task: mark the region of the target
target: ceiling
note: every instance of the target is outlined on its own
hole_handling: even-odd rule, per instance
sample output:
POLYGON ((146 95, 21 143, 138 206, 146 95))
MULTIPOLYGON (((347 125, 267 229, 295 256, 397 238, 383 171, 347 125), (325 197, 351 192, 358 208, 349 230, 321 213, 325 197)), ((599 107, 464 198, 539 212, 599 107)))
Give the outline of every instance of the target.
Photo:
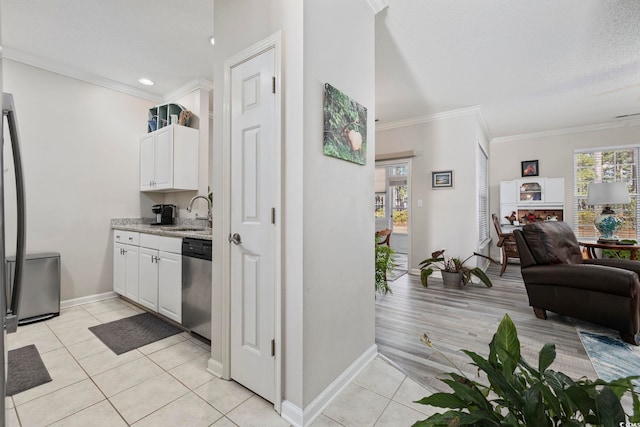
POLYGON ((479 105, 492 137, 498 137, 612 122, 615 116, 640 113, 640 1, 634 0, 384 0, 390 6, 376 16, 376 114, 379 125, 479 105))
POLYGON ((213 0, 168 1, 146 0, 120 0, 98 1, 74 0, 0 0, 3 56, 77 77, 105 83, 109 86, 124 86, 128 91, 161 101, 166 95, 183 87, 198 79, 213 80, 213 53, 209 39, 213 34, 213 0), (150 87, 139 84, 138 79, 143 77, 153 80, 156 84, 150 87))
MULTIPOLYGON (((633 0, 384 0, 389 6, 376 16, 376 115, 381 126, 479 105, 492 137, 497 137, 612 122, 615 116, 640 113, 640 2, 633 0)), ((213 50, 207 39, 213 34, 213 1, 161 2, 154 0, 121 0, 99 1, 73 0, 0 0, 3 54, 8 57, 73 76, 111 83, 152 99, 163 100, 169 94, 198 79, 212 80, 213 50), (157 82, 153 87, 142 87, 136 80, 145 76, 157 82)))

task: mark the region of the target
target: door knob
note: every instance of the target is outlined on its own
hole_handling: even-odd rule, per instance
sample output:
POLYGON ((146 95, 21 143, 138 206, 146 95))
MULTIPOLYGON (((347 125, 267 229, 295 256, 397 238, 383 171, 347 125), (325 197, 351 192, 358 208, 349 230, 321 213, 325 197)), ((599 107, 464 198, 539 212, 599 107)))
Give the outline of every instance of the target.
POLYGON ((230 243, 235 243, 233 244, 238 245, 242 243, 240 235, 237 233, 232 234, 234 235, 229 235, 228 239, 230 243))

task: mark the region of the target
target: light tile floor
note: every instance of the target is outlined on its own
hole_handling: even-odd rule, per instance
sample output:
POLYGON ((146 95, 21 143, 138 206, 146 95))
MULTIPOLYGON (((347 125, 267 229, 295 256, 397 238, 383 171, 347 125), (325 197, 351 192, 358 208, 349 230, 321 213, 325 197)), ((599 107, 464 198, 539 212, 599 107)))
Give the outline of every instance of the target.
MULTIPOLYGON (((187 333, 179 334, 127 353, 117 356, 89 331, 88 327, 133 315, 143 310, 118 298, 62 309, 59 317, 35 324, 19 327, 18 332, 8 336, 9 350, 35 343, 53 381, 6 399, 8 425, 25 427, 52 426, 110 427, 115 426, 192 427, 205 426, 276 427, 289 425, 273 410, 272 405, 235 382, 220 380, 206 371, 210 348, 187 333)), ((313 423, 313 427, 336 426, 409 426, 431 413, 429 408, 412 402, 429 394, 426 390, 381 358, 377 358, 335 399, 313 423)))

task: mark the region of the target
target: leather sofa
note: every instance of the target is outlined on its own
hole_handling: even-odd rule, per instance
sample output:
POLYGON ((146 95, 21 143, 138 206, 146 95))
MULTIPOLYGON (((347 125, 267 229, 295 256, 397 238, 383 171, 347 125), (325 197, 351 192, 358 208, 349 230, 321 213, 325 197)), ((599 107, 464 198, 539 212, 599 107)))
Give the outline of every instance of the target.
POLYGON ((520 257, 521 270, 530 303, 537 318, 546 319, 546 310, 618 330, 624 341, 636 345, 640 344, 640 262, 620 259, 583 259, 577 239, 569 225, 563 222, 539 222, 525 225, 522 230, 515 230, 514 234, 520 257))

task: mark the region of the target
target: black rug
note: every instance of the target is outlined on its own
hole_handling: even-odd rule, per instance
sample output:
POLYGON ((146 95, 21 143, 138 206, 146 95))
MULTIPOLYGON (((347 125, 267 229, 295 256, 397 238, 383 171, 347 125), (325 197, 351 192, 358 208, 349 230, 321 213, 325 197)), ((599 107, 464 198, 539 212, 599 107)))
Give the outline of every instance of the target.
POLYGON ((95 326, 89 328, 95 335, 117 355, 124 353, 176 334, 182 332, 182 330, 155 316, 149 313, 144 313, 115 321, 95 326))
POLYGON ((7 396, 12 396, 21 392, 51 381, 53 381, 45 366, 35 345, 30 345, 21 348, 8 351, 8 371, 6 392, 7 396))

